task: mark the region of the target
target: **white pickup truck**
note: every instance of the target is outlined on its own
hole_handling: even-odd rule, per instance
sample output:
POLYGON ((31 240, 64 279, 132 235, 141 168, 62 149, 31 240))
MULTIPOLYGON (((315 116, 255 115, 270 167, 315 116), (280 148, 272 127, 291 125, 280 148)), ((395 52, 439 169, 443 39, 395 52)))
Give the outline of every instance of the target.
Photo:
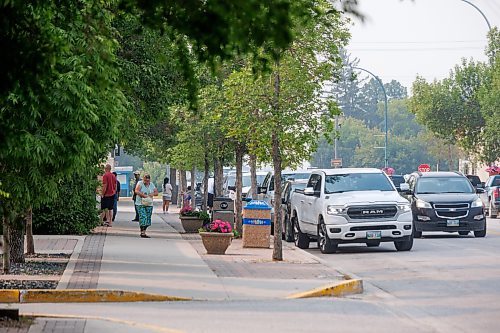
MULTIPOLYGON (((382 242, 394 242, 397 251, 410 251, 413 245, 413 229, 411 208, 408 201, 400 195, 388 177, 381 170, 368 168, 348 168, 342 169, 313 170, 305 190, 297 190, 292 198, 291 207, 294 238, 296 246, 303 249, 308 248, 311 240, 317 240, 321 253, 334 253, 340 243, 365 243, 369 246, 377 246, 382 242)), ((408 191, 408 184, 401 184, 401 191, 408 191)))

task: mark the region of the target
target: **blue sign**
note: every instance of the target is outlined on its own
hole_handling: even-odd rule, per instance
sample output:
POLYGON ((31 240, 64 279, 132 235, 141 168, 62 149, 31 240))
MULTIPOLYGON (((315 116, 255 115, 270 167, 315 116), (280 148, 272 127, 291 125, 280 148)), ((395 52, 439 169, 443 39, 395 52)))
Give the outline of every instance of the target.
POLYGON ((244 208, 244 209, 257 210, 271 210, 271 208, 266 201, 260 200, 251 200, 244 208))
POLYGON ((248 218, 244 218, 243 220, 243 224, 246 225, 271 225, 271 220, 269 219, 258 219, 248 218))

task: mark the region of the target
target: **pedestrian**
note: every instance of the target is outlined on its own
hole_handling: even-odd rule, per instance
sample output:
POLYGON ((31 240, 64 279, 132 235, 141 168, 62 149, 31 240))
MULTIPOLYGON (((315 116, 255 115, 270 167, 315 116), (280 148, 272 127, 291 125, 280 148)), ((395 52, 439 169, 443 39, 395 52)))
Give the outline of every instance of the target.
POLYGON ((183 207, 190 206, 191 206, 191 186, 188 186, 186 191, 183 194, 183 207))
POLYGON ((106 163, 105 169, 105 173, 102 181, 103 183, 101 195, 101 211, 102 209, 101 217, 101 221, 103 225, 111 227, 112 225, 112 220, 114 204, 116 189, 116 177, 111 171, 111 165, 106 163), (103 222, 106 217, 106 223, 103 222))
POLYGON ((208 209, 211 211, 213 207, 214 195, 215 194, 214 187, 214 179, 215 178, 211 177, 208 179, 207 194, 208 192, 207 203, 208 209))
POLYGON ((151 224, 151 220, 153 209, 153 197, 158 195, 158 191, 155 185, 151 182, 151 178, 149 174, 144 174, 143 180, 139 181, 134 191, 136 195, 135 205, 136 205, 139 215, 140 237, 145 238, 151 238, 146 235, 146 230, 151 224))
POLYGON ((172 186, 169 182, 169 178, 167 177, 164 178, 163 188, 163 192, 162 196, 163 200, 163 213, 164 213, 168 212, 170 203, 172 198, 172 190, 173 190, 172 186))
POLYGON ((121 184, 118 179, 117 177, 117 173, 115 172, 112 173, 115 175, 116 181, 116 191, 114 199, 113 215, 112 220, 114 222, 116 217, 117 211, 117 206, 120 196, 121 184))
POLYGON ((134 203, 135 213, 135 218, 131 221, 138 222, 139 220, 139 216, 138 211, 136 203, 135 205, 137 194, 136 196, 135 189, 139 181, 141 181, 140 176, 140 172, 138 171, 134 171, 134 178, 135 180, 133 188, 133 194, 132 199, 134 203))

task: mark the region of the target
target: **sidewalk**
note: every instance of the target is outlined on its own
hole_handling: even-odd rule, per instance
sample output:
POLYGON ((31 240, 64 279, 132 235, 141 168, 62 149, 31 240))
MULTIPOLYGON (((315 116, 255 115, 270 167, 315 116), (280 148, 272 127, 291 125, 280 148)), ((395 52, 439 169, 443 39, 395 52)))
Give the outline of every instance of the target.
POLYGON ((139 237, 139 227, 137 222, 132 222, 134 215, 134 209, 131 201, 120 201, 117 218, 110 228, 98 227, 93 234, 85 237, 65 236, 54 237, 46 236, 38 236, 35 245, 38 252, 43 253, 66 251, 74 252, 57 289, 99 289, 128 291, 171 296, 199 300, 252 300, 282 298, 329 284, 345 280, 345 276, 333 268, 328 266, 312 255, 297 248, 292 244, 283 242, 283 262, 272 262, 272 249, 243 248, 241 239, 234 239, 225 255, 207 255, 198 234, 188 234, 184 233, 178 217, 178 210, 173 206, 168 214, 162 214, 160 205, 155 205, 152 225, 148 230, 149 239, 139 237))

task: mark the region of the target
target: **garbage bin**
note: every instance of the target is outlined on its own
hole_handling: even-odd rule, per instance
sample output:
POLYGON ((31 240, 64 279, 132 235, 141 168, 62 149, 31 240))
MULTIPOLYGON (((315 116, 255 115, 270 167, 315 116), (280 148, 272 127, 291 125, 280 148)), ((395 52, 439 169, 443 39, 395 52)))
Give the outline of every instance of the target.
POLYGON ((234 201, 227 197, 218 197, 214 198, 212 214, 212 220, 216 220, 219 219, 225 221, 230 222, 234 228, 235 217, 234 216, 234 201))
POLYGON ((265 201, 259 200, 252 200, 243 208, 243 247, 268 248, 270 247, 271 221, 271 208, 265 201))

